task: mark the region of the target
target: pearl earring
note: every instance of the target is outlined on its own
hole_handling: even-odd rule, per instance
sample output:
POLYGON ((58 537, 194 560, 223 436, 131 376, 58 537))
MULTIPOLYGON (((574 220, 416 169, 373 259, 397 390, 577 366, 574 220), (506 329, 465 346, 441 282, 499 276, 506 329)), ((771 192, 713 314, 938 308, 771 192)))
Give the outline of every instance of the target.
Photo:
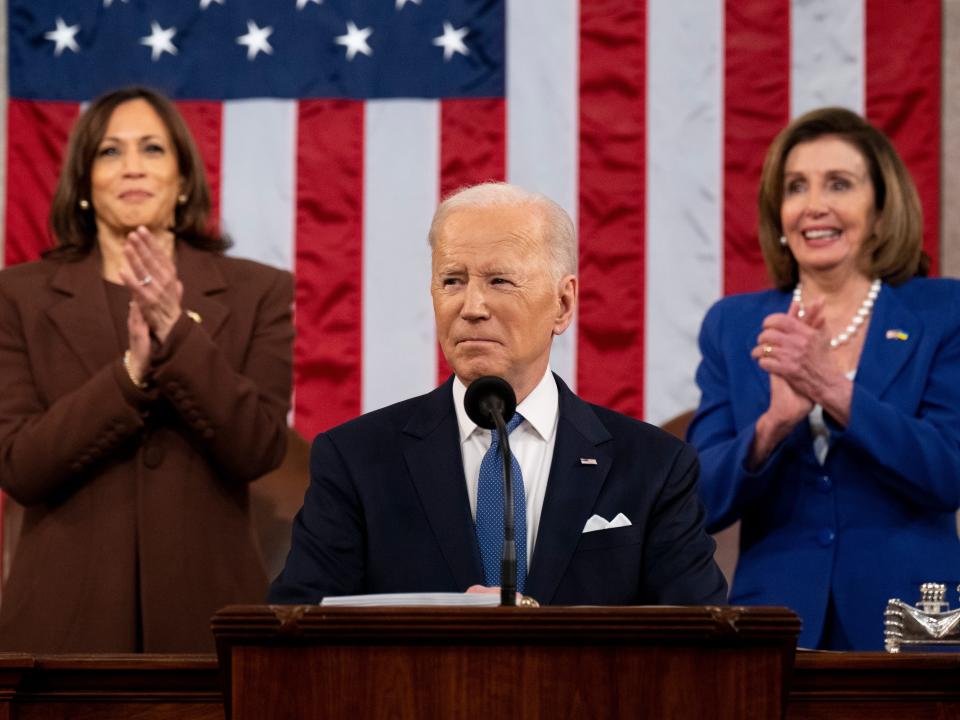
POLYGON ((84 211, 90 210, 90 204, 88 200, 84 199, 80 199, 78 202, 79 208, 84 211))
POLYGON ((182 205, 186 204, 188 200, 188 196, 186 194, 182 193, 180 194, 179 194, 177 198, 178 204, 182 205))
POLYGON ((783 247, 787 247, 788 243, 787 239, 785 235, 781 235, 779 239, 780 245, 783 247))

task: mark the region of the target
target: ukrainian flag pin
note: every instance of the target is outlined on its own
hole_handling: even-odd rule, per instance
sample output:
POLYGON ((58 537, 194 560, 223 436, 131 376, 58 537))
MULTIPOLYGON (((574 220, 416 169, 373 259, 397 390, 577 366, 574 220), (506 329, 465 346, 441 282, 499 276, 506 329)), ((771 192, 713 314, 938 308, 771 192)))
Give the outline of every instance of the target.
POLYGON ((909 339, 909 334, 899 329, 888 329, 885 336, 889 340, 896 340, 905 341, 909 339))

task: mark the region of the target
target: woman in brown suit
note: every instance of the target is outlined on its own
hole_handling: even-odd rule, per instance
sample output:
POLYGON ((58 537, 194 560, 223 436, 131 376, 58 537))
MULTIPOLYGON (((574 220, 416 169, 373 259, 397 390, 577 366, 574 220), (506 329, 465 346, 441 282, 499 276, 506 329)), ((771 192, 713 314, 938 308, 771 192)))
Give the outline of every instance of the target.
POLYGON ((262 601, 267 583, 249 521, 247 484, 279 464, 285 451, 285 429, 291 386, 291 275, 256 263, 223 256, 226 240, 209 232, 210 195, 198 153, 181 116, 167 99, 147 89, 128 88, 98 98, 79 119, 70 141, 51 212, 51 226, 58 245, 40 260, 0 271, 0 488, 27 507, 22 532, 0 612, 0 650, 43 652, 173 652, 213 650, 208 619, 217 608, 229 603, 262 601))

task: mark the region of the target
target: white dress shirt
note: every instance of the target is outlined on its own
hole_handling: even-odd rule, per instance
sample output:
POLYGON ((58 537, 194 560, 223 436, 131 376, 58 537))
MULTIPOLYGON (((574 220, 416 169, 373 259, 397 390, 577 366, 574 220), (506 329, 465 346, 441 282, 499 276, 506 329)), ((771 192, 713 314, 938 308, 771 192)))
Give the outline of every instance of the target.
MULTIPOLYGON (((525 419, 510 435, 510 448, 521 469, 526 500, 527 564, 528 569, 534 547, 554 450, 559 410, 559 395, 557 386, 549 367, 539 383, 516 409, 525 419)), ((481 462, 492 442, 491 431, 478 427, 467 415, 462 402, 467 388, 457 377, 453 380, 453 396, 459 430, 464 471, 472 516, 476 519, 477 489, 481 462)))

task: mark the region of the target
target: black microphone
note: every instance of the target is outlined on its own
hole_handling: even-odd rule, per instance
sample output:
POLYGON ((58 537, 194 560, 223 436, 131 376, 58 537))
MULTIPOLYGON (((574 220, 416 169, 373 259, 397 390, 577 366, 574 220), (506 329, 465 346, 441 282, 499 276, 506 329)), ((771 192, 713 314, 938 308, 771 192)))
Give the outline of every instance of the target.
POLYGON ((508 382, 496 376, 484 376, 472 382, 467 389, 464 399, 464 407, 467 414, 479 427, 498 430, 503 461, 504 497, 504 541, 501 565, 501 606, 516 606, 517 565, 514 508, 511 465, 511 455, 506 424, 515 414, 517 402, 515 392, 508 382))

